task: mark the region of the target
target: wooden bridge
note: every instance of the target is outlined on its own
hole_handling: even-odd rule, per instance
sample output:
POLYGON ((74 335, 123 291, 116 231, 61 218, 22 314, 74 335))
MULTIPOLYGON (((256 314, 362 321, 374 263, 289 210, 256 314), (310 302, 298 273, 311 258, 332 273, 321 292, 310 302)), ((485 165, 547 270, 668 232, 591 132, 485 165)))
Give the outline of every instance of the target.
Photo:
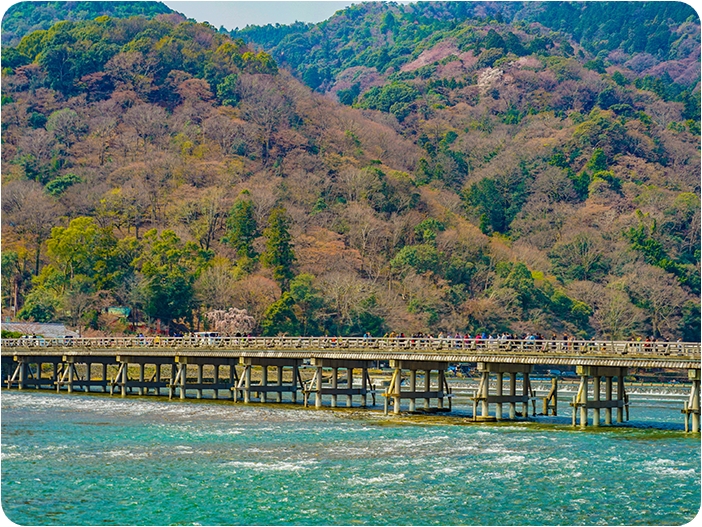
MULTIPOLYGON (((382 396, 386 412, 400 413, 406 400, 406 411, 414 412, 423 400, 423 411, 451 411, 453 396, 445 374, 450 364, 476 364, 481 384, 472 398, 474 420, 503 420, 503 405, 507 405, 510 419, 516 418, 516 404, 522 404, 521 415, 527 417, 529 402, 535 400, 529 377, 535 366, 575 366, 581 384, 573 401, 573 425, 588 426, 588 409, 593 409, 592 426, 599 426, 602 409, 605 424, 612 424, 612 409, 616 409, 617 422, 623 422, 628 403, 624 380, 630 367, 649 369, 663 368, 686 371, 691 382, 690 396, 683 409, 686 431, 700 432, 700 343, 660 342, 525 340, 434 338, 234 337, 111 337, 54 339, 32 338, 2 340, 2 381, 9 388, 40 388, 111 392, 161 395, 162 390, 185 399, 189 390, 201 398, 204 390, 212 391, 217 399, 222 390, 234 401, 283 402, 285 393, 293 404, 301 393, 305 406, 313 400, 316 407, 322 407, 324 395, 330 398, 330 406, 336 407, 340 395, 350 407, 357 396, 366 407, 368 397, 382 396), (368 370, 385 362, 392 370, 392 378, 383 386, 376 386, 368 370), (315 369, 311 379, 303 380, 300 369, 303 364, 315 369), (339 369, 347 371, 341 378, 339 369), (490 415, 491 403, 496 410, 490 415)), ((554 377, 552 389, 543 402, 545 414, 557 412, 558 383, 554 377)))

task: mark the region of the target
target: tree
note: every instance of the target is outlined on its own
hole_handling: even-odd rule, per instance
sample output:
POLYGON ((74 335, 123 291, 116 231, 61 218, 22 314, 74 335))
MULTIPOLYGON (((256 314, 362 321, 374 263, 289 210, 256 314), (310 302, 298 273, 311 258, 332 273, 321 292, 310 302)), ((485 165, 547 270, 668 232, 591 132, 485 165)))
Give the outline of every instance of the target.
POLYGON ((53 223, 61 213, 61 209, 54 200, 50 198, 44 193, 40 184, 32 181, 13 181, 3 186, 2 199, 2 220, 4 225, 12 225, 20 235, 33 246, 35 254, 35 274, 39 274, 40 266, 40 255, 43 244, 50 234, 53 223))
POLYGON ((133 263, 146 279, 144 306, 147 314, 168 324, 174 320, 182 319, 191 320, 196 304, 194 292, 194 283, 199 273, 211 259, 211 253, 200 249, 192 242, 183 243, 173 231, 165 230, 159 235, 155 228, 144 234, 140 255, 133 263))
POLYGON ((69 108, 65 108, 52 114, 49 118, 46 124, 46 129, 54 133, 54 137, 68 149, 75 143, 81 131, 82 125, 81 121, 77 113, 73 110, 69 108))
POLYGON ((247 335, 251 333, 255 324, 254 318, 248 315, 246 309, 238 309, 230 306, 227 310, 214 310, 205 313, 205 317, 212 325, 215 331, 232 336, 236 334, 242 334, 247 335))
POLYGON ((578 233, 569 243, 562 242, 555 245, 549 254, 554 273, 564 280, 595 280, 603 277, 608 268, 608 263, 604 257, 604 251, 599 246, 593 236, 586 233, 578 233))
POLYGON ((268 307, 263 315, 261 326, 263 335, 267 336, 284 335, 295 335, 299 333, 299 326, 297 318, 294 311, 295 300, 289 292, 284 292, 280 299, 279 299, 268 307))
POLYGON ((236 201, 230 210, 226 221, 227 231, 225 239, 236 251, 239 257, 245 257, 253 259, 257 257, 253 244, 254 241, 258 235, 258 229, 254 214, 255 214, 253 202, 249 199, 248 200, 243 193, 239 200, 236 201))
POLYGON ((167 115, 164 109, 158 106, 151 104, 140 104, 129 109, 124 116, 125 123, 133 127, 137 135, 142 139, 145 153, 147 152, 147 143, 157 141, 167 133, 167 115))
POLYGON ((652 328, 653 336, 657 338, 662 336, 670 338, 674 335, 678 328, 682 315, 683 308, 690 299, 689 295, 683 291, 674 277, 660 268, 645 265, 643 269, 639 268, 628 284, 628 288, 636 305, 645 311, 652 328))
POLYGON ((317 334, 319 330, 318 318, 320 312, 324 305, 324 301, 314 284, 315 276, 308 274, 300 274, 291 281, 290 286, 290 294, 295 302, 295 308, 296 318, 299 324, 299 331, 302 336, 317 334))
POLYGON ((293 247, 292 237, 289 231, 289 220, 285 208, 277 208, 272 211, 268 221, 269 225, 264 231, 264 235, 267 239, 266 246, 266 250, 262 255, 261 260, 264 266, 273 270, 273 274, 274 278, 285 292, 288 289, 290 281, 294 275, 293 268, 296 258, 293 247))

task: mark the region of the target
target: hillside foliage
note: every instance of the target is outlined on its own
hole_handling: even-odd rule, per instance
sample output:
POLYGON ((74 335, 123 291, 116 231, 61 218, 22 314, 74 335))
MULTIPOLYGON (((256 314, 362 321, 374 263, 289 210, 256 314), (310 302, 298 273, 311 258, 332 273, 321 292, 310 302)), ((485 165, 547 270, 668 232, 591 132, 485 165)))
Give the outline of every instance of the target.
POLYGON ((430 2, 402 6, 391 3, 354 5, 319 24, 249 27, 230 35, 174 14, 61 22, 2 49, 2 314, 40 322, 60 320, 92 332, 140 332, 165 325, 172 331, 193 331, 222 324, 227 312, 253 334, 463 333, 568 335, 625 339, 636 336, 698 341, 700 333, 700 121, 699 59, 700 25, 695 13, 681 3, 642 3, 624 29, 614 34, 608 24, 622 17, 629 4, 521 3, 430 2), (128 308, 128 318, 112 315, 115 307, 128 308))

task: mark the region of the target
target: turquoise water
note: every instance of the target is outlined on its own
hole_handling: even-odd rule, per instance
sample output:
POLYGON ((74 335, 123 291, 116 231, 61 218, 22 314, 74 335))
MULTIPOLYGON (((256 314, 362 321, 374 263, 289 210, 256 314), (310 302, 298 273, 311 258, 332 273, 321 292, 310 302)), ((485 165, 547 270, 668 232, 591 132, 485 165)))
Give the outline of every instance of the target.
POLYGON ((318 410, 289 406, 187 401, 4 391, 2 395, 2 508, 8 518, 20 525, 557 525, 682 525, 692 520, 700 509, 700 436, 681 432, 680 404, 657 403, 632 408, 632 427, 572 429, 567 416, 526 423, 474 424, 460 417, 384 417, 382 413, 357 410, 318 410))

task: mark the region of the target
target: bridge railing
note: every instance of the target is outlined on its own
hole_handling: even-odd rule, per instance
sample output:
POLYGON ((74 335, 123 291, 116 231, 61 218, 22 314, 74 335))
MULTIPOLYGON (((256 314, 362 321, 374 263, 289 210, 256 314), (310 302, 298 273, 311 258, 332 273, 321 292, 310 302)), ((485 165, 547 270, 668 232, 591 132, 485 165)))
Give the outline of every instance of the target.
POLYGON ((17 348, 69 348, 93 351, 130 348, 149 350, 183 349, 260 350, 308 350, 430 352, 485 354, 495 353, 504 354, 514 353, 616 356, 662 356, 700 359, 700 343, 587 340, 518 340, 494 338, 489 339, 444 337, 438 338, 418 337, 194 337, 148 337, 47 338, 2 339, 2 351, 7 352, 17 348))

